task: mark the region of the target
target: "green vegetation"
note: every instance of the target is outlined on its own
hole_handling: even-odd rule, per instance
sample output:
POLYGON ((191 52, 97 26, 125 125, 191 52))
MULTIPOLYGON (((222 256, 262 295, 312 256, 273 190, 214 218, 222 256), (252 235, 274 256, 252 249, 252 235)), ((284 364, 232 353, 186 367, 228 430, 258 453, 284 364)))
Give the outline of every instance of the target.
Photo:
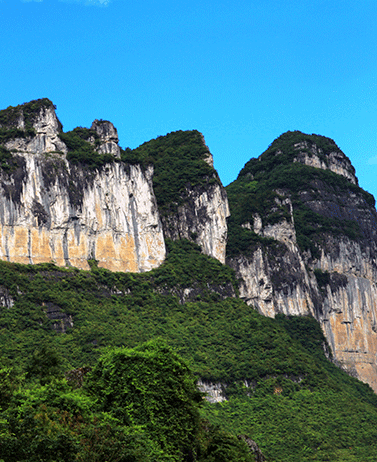
MULTIPOLYGON (((320 156, 327 162, 326 153, 341 151, 332 140, 316 135, 306 135, 300 132, 287 132, 274 141, 268 149, 257 159, 251 159, 241 171, 237 179, 226 188, 231 210, 231 218, 229 222, 229 236, 228 255, 232 256, 246 252, 245 245, 246 238, 240 240, 240 235, 247 236, 250 243, 248 248, 251 252, 256 243, 263 245, 263 240, 252 231, 241 231, 240 226, 245 223, 253 223, 254 213, 262 217, 264 225, 276 223, 285 219, 289 222, 291 219, 289 207, 285 201, 286 196, 290 198, 293 206, 293 214, 298 244, 302 250, 310 250, 313 258, 319 258, 319 244, 323 244, 323 238, 327 233, 335 236, 344 235, 353 240, 361 237, 361 230, 357 221, 349 220, 342 216, 343 203, 341 198, 356 194, 364 201, 367 207, 374 207, 375 203, 373 196, 345 178, 330 171, 311 167, 292 160, 299 155, 294 145, 306 141, 310 146, 314 143, 323 150, 320 156), (326 201, 326 214, 309 207, 308 203, 326 201), (335 202, 328 205, 335 198, 335 202)), ((311 155, 310 149, 302 149, 311 155)))
POLYGON ((302 377, 294 378, 298 388, 294 389, 287 379, 273 375, 264 379, 263 386, 248 396, 240 394, 223 403, 215 405, 206 404, 201 413, 222 428, 238 433, 248 429, 249 434, 258 442, 264 454, 268 455, 270 460, 277 462, 332 461, 355 461, 364 460, 373 461, 377 453, 377 446, 375 438, 375 426, 377 422, 375 413, 377 401, 376 395, 367 391, 367 386, 348 377, 325 358, 322 347, 325 341, 321 330, 316 322, 311 317, 286 317, 278 314, 276 321, 289 335, 293 344, 298 345, 314 359, 318 368, 317 373, 321 370, 318 382, 304 387, 302 377))
MULTIPOLYGON (((15 388, 11 370, 4 368, 0 370, 2 389, 7 385, 8 395, 0 414, 0 453, 2 458, 8 462, 36 461, 55 462, 85 461, 144 462, 212 461, 207 456, 215 431, 209 437, 200 422, 198 407, 202 398, 195 385, 195 378, 185 363, 164 342, 156 340, 134 349, 120 348, 106 351, 88 375, 83 388, 73 388, 70 382, 58 376, 50 377, 42 387, 36 382, 22 380, 15 388)), ((252 462, 244 444, 228 433, 227 438, 240 453, 243 449, 245 462, 252 462)), ((220 441, 218 445, 226 452, 227 447, 220 441)))
MULTIPOLYGON (((317 155, 327 166, 328 162, 328 154, 335 152, 342 152, 332 139, 320 135, 312 134, 305 134, 299 131, 287 131, 274 140, 265 152, 261 155, 259 159, 252 158, 244 167, 240 172, 238 178, 250 175, 254 176, 257 173, 262 173, 271 171, 278 165, 282 166, 292 163, 298 155, 298 151, 295 145, 304 143, 308 147, 300 146, 299 151, 306 153, 311 157, 314 153, 310 150, 314 144, 320 150, 317 155)), ((350 168, 353 174, 356 172, 350 164, 350 168)))
POLYGON ((185 202, 187 195, 187 187, 205 186, 219 181, 216 171, 204 160, 209 156, 209 151, 200 132, 195 131, 179 131, 170 133, 145 143, 134 150, 128 149, 122 151, 121 158, 125 163, 139 163, 145 166, 150 164, 154 165, 153 185, 160 212, 166 214, 174 213, 177 207, 185 202))
POLYGON ((39 114, 41 109, 44 108, 54 107, 52 102, 48 98, 43 98, 19 105, 15 107, 10 106, 6 109, 0 111, 0 145, 11 139, 18 138, 35 136, 35 131, 33 127, 36 118, 39 114), (24 129, 20 129, 17 127, 19 119, 23 116, 24 122, 24 129))
POLYGON ((323 271, 320 269, 315 269, 314 272, 318 285, 318 286, 322 288, 329 284, 330 284, 330 273, 327 271, 323 271))
POLYGON ((95 130, 87 129, 82 127, 78 127, 67 133, 60 132, 59 136, 66 145, 68 149, 67 157, 68 161, 75 165, 80 164, 91 170, 100 169, 106 164, 114 162, 116 160, 112 154, 101 154, 95 150, 98 145, 98 136, 95 130), (94 144, 88 141, 89 137, 94 140, 94 144))
POLYGON ((3 171, 8 172, 12 171, 15 165, 15 163, 12 156, 12 153, 4 147, 0 145, 0 167, 3 171))
POLYGON ((114 273, 98 267, 93 260, 91 272, 57 267, 52 263, 32 266, 0 262, 0 283, 4 296, 15 300, 12 306, 0 308, 0 341, 2 345, 0 373, 0 453, 5 460, 30 461, 39 460, 41 448, 47 448, 43 460, 188 461, 252 461, 245 445, 235 435, 246 434, 257 442, 270 462, 325 460, 330 457, 332 461, 373 460, 377 455, 377 397, 368 386, 347 375, 326 359, 323 347, 325 340, 318 324, 314 319, 279 316, 275 319, 265 318, 237 298, 227 297, 237 286, 233 271, 212 258, 202 255, 197 246, 187 241, 168 242, 169 253, 165 263, 151 272, 138 274, 114 273), (198 403, 198 396, 193 386, 193 376, 215 383, 222 383, 228 401, 218 404, 198 403), (85 371, 90 370, 81 389, 79 381, 63 379, 63 374, 70 370, 85 371), (64 334, 58 328, 64 321, 63 316, 72 316, 73 328, 67 324, 64 334), (49 307, 62 315, 49 319, 49 307), (192 294, 184 304, 182 296, 189 288, 192 294))

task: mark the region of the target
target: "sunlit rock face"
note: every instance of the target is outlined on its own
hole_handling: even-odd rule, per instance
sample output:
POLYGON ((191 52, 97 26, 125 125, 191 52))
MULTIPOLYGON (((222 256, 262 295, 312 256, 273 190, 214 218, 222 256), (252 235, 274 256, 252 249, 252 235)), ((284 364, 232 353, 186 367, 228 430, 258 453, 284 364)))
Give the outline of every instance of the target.
POLYGON ((205 398, 208 402, 213 403, 220 403, 227 400, 225 396, 224 390, 226 389, 226 384, 219 383, 215 383, 203 381, 200 378, 197 383, 197 387, 199 391, 205 394, 205 398))
MULTIPOLYGON (((35 111, 28 120, 30 133, 30 119, 35 133, 7 140, 5 147, 12 152, 13 166, 11 171, 1 171, 0 198, 0 259, 23 263, 39 263, 52 261, 61 266, 74 266, 81 269, 89 269, 88 260, 97 260, 99 266, 115 271, 147 271, 160 265, 165 257, 165 247, 162 228, 152 185, 153 168, 142 169, 139 165, 128 166, 121 162, 111 162, 99 169, 89 170, 83 166, 70 164, 66 158, 67 146, 58 138, 62 127, 56 116, 52 103, 48 102, 35 111)), ((95 121, 92 126, 99 136, 99 149, 106 153, 119 154, 116 130, 110 122, 95 121)), ((13 120, 19 130, 25 130, 25 111, 22 105, 13 120)))
POLYGON ((54 107, 52 104, 41 106, 35 114, 27 120, 27 117, 22 110, 15 114, 11 128, 16 128, 23 131, 27 128, 27 121, 32 126, 35 132, 35 136, 20 136, 9 140, 5 143, 5 147, 10 150, 13 150, 32 153, 43 153, 59 151, 66 153, 67 149, 65 145, 58 136, 62 129, 62 126, 56 115, 54 107))

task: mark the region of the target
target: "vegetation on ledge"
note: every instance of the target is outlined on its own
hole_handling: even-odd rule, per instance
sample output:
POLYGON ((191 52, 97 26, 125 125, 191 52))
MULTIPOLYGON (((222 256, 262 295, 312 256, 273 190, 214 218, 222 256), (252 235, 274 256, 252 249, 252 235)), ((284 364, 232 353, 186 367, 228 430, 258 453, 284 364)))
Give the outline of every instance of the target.
POLYGON ((153 185, 159 208, 161 214, 175 213, 177 207, 185 202, 187 192, 187 188, 191 188, 220 182, 216 171, 205 160, 209 155, 209 151, 203 140, 203 136, 197 131, 179 131, 170 133, 147 142, 133 150, 127 149, 122 151, 121 158, 125 163, 139 163, 145 166, 151 163, 154 167, 153 185))
POLYGON ((6 109, 0 111, 0 145, 11 139, 18 138, 26 138, 35 136, 35 132, 33 125, 41 110, 43 108, 55 107, 51 101, 47 98, 43 98, 19 105, 14 107, 10 106, 6 109), (23 115, 24 127, 23 129, 18 128, 18 122, 23 115))
POLYGON ((98 146, 98 135, 94 130, 81 127, 77 127, 71 131, 59 134, 60 139, 65 143, 68 149, 67 158, 69 162, 75 165, 80 164, 91 170, 100 169, 107 164, 116 161, 116 160, 112 154, 102 154, 96 151, 96 147, 98 146), (91 137, 94 141, 94 144, 88 141, 91 137))

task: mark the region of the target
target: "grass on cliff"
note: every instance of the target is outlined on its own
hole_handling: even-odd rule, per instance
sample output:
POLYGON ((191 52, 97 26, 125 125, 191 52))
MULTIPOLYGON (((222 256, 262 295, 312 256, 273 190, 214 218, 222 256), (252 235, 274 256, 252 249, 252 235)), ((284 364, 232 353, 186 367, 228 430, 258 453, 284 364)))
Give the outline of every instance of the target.
POLYGON ((99 268, 92 262, 92 271, 82 271, 72 268, 59 268, 52 264, 28 265, 0 262, 0 285, 4 298, 11 295, 15 304, 0 309, 0 335, 2 363, 5 367, 13 366, 20 372, 29 370, 44 345, 61 358, 61 372, 84 366, 93 367, 101 354, 109 347, 133 347, 157 338, 164 339, 171 348, 182 356, 196 376, 208 381, 223 383, 228 401, 215 405, 204 404, 201 417, 234 434, 243 433, 257 441, 270 461, 283 462, 319 460, 346 461, 362 455, 366 461, 377 457, 377 397, 368 386, 347 375, 326 359, 323 348, 325 340, 317 322, 308 316, 300 318, 279 316, 275 319, 263 317, 239 299, 227 295, 238 290, 232 269, 200 253, 198 247, 186 241, 168 243, 169 253, 166 262, 155 270, 144 274, 115 273, 99 268), (73 329, 66 322, 64 334, 56 330, 67 320, 49 319, 46 313, 51 307, 58 313, 72 317, 73 329), (183 293, 189 301, 182 302, 183 293))

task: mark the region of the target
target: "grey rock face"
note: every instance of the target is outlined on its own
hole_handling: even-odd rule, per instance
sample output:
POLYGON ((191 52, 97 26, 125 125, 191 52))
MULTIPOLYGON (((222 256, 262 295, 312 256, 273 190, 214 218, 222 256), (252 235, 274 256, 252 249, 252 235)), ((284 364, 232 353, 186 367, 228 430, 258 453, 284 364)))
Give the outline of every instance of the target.
POLYGON ((226 219, 229 215, 229 207, 226 193, 224 188, 219 183, 209 184, 206 188, 202 187, 189 188, 186 192, 184 205, 179 206, 176 214, 162 217, 165 237, 175 240, 184 238, 194 241, 202 247, 204 253, 213 257, 225 264, 225 259, 227 236, 227 226, 226 219))
POLYGON ((14 305, 14 301, 13 297, 10 296, 9 291, 9 290, 1 286, 0 287, 0 306, 5 307, 9 309, 10 308, 14 305))
MULTIPOLYGON (((68 151, 65 145, 60 139, 58 135, 62 131, 62 126, 57 117, 53 106, 42 106, 33 118, 33 127, 35 131, 35 136, 31 137, 21 137, 10 140, 5 143, 5 147, 9 150, 13 150, 34 153, 43 153, 59 151, 65 153, 68 151)), ((23 112, 21 110, 17 122, 17 128, 24 131, 25 125, 25 117, 23 112)))
POLYGON ((349 159, 339 150, 335 150, 329 153, 324 156, 323 150, 315 144, 304 141, 305 142, 298 143, 294 145, 295 150, 298 150, 297 155, 294 160, 295 162, 299 162, 313 167, 331 171, 344 177, 354 184, 358 183, 357 179, 355 175, 355 171, 349 159))
POLYGON ((120 149, 118 145, 119 140, 117 130, 111 122, 95 119, 92 124, 91 129, 95 130, 100 140, 100 146, 96 149, 102 154, 113 154, 115 157, 120 158, 120 149))
POLYGON ((201 393, 205 393, 205 398, 208 402, 213 403, 219 403, 227 400, 224 393, 224 390, 226 386, 220 383, 205 382, 199 379, 197 383, 197 387, 201 393))

